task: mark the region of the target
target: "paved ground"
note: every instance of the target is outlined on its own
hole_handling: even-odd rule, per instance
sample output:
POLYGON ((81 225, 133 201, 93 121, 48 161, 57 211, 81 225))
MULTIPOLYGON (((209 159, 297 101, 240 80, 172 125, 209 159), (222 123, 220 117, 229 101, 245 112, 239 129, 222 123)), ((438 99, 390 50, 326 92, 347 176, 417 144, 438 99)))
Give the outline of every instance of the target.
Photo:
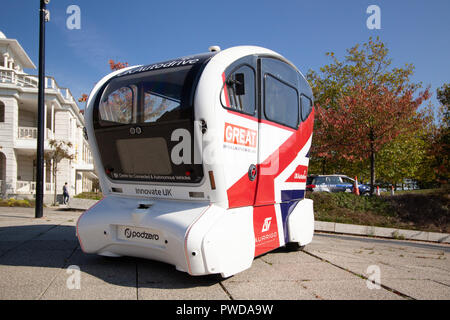
POLYGON ((43 219, 33 219, 35 209, 11 208, 0 208, 0 299, 303 299, 450 299, 450 245, 445 245, 420 242, 389 240, 325 234, 316 234, 313 242, 302 252, 290 252, 280 249, 255 259, 252 268, 225 280, 215 276, 193 277, 177 271, 171 265, 135 258, 106 258, 82 253, 75 236, 75 225, 80 212, 45 209, 43 219), (80 289, 76 288, 76 282, 71 281, 77 273, 67 267, 74 265, 80 269, 80 289))

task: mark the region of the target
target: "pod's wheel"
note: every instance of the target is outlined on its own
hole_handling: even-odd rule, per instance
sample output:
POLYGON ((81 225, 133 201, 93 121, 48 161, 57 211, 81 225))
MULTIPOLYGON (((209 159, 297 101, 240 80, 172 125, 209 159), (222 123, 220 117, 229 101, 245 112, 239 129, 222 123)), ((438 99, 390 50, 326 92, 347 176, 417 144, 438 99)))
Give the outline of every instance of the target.
POLYGON ((290 242, 286 243, 286 249, 289 251, 303 251, 305 247, 305 245, 299 245, 299 243, 297 242, 290 242))

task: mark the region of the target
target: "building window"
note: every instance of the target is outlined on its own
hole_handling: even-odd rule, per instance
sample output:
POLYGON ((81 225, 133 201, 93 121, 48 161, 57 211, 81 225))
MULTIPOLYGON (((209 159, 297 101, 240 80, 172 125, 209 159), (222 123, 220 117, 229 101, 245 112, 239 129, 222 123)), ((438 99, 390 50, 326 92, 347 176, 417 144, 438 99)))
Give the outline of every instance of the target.
POLYGON ((5 105, 1 100, 0 103, 0 122, 5 122, 5 105))

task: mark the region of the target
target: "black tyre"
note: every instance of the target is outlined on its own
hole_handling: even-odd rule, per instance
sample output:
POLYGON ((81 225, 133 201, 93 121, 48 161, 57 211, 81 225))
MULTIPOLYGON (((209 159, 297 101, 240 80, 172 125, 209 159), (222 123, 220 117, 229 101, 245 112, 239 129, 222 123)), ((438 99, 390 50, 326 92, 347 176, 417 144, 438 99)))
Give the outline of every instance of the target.
POLYGON ((286 244, 286 249, 289 251, 303 251, 305 247, 304 245, 302 246, 297 242, 290 242, 286 244))

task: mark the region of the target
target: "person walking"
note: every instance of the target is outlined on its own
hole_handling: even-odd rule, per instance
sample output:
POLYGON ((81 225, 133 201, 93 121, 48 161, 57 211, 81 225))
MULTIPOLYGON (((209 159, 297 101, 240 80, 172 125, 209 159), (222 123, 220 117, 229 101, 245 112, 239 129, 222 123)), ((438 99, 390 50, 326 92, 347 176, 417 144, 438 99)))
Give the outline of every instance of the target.
POLYGON ((67 185, 67 181, 63 187, 63 202, 64 204, 68 204, 69 198, 69 194, 67 185))

